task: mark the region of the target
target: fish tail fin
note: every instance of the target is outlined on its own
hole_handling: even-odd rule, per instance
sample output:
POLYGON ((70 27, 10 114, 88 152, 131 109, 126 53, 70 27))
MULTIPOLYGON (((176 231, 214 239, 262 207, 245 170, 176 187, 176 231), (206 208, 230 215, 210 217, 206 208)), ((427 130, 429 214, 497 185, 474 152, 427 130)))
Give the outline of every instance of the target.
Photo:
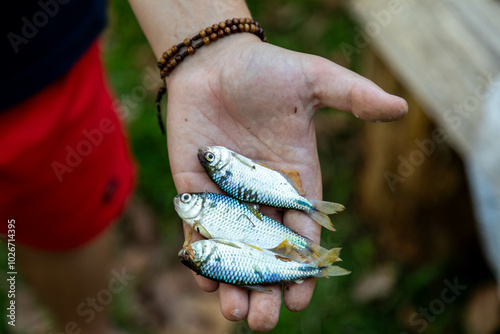
POLYGON ((329 250, 318 259, 316 263, 318 267, 326 267, 331 266, 334 262, 341 261, 340 257, 339 257, 341 249, 342 248, 333 248, 329 250))
POLYGON ((345 209, 343 205, 336 203, 318 200, 309 200, 311 207, 310 209, 306 211, 307 215, 324 227, 332 231, 336 231, 328 215, 336 213, 341 211, 345 209))
POLYGON ((307 247, 315 257, 319 258, 329 251, 323 247, 322 247, 316 243, 315 243, 312 241, 311 241, 307 243, 307 247))
POLYGON ((342 211, 346 208, 341 204, 332 202, 317 200, 309 200, 309 201, 314 209, 326 215, 334 214, 342 211))
POLYGON ((340 276, 350 274, 350 271, 332 264, 338 261, 341 261, 340 256, 339 258, 341 248, 333 248, 319 258, 317 264, 321 269, 317 276, 317 277, 321 277, 340 276))
POLYGON ((323 269, 318 273, 317 277, 323 277, 342 276, 347 275, 351 273, 351 272, 343 268, 336 266, 330 266, 328 267, 323 269))
POLYGON ((325 214, 313 208, 310 209, 305 212, 308 216, 319 224, 327 229, 332 231, 336 231, 336 230, 334 226, 329 217, 325 214))

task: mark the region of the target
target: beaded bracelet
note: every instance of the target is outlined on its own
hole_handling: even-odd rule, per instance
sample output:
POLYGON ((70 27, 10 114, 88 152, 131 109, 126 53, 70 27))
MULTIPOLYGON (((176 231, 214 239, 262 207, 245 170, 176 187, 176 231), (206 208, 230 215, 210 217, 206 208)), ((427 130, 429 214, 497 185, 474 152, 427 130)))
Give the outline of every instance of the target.
POLYGON ((160 128, 163 134, 166 134, 162 120, 160 103, 163 96, 166 92, 166 83, 165 79, 186 57, 195 53, 197 49, 216 41, 221 38, 228 36, 234 33, 243 32, 249 32, 254 34, 260 38, 263 42, 267 41, 263 31, 258 22, 250 18, 235 18, 226 20, 202 30, 196 35, 191 38, 186 38, 183 42, 173 46, 163 53, 157 64, 164 83, 159 89, 155 102, 157 107, 157 116, 160 128), (202 40, 195 44, 197 40, 202 40), (185 48, 183 52, 180 51, 185 48))

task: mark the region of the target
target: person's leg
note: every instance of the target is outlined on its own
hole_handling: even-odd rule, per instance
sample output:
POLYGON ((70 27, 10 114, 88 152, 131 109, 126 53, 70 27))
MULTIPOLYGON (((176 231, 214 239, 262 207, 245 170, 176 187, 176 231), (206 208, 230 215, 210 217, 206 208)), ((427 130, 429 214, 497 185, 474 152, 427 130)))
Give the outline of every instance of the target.
POLYGON ((105 305, 100 304, 98 300, 94 301, 98 307, 88 306, 102 289, 107 289, 111 278, 113 246, 113 228, 108 228, 93 240, 75 250, 60 252, 49 252, 18 245, 16 252, 17 262, 20 272, 43 303, 47 305, 52 312, 57 322, 55 333, 108 334, 113 332, 109 326, 105 305), (85 306, 76 311, 82 302, 85 306), (89 310, 94 310, 92 314, 89 310))

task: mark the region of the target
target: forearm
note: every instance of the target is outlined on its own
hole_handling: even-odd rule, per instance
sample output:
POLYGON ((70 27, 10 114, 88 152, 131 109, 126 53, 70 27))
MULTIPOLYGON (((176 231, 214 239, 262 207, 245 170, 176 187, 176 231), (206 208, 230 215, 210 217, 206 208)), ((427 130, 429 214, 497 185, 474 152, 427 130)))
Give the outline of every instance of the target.
POLYGON ((229 18, 238 17, 250 17, 250 13, 244 0, 133 0, 129 0, 131 6, 157 58, 159 58, 164 51, 173 45, 177 44, 187 37, 192 37, 201 29, 229 18))

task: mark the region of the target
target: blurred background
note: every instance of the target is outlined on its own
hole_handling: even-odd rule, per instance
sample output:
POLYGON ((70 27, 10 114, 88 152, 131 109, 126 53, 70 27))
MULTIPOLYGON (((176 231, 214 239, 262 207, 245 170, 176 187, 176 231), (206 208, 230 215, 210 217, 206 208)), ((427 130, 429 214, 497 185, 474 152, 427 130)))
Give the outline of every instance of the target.
MULTIPOLYGON (((283 307, 278 325, 271 333, 500 333, 500 312, 496 283, 481 248, 468 184, 462 161, 445 140, 436 140, 437 127, 426 112, 426 106, 378 52, 380 48, 359 36, 364 24, 347 3, 340 0, 322 0, 264 1, 247 1, 254 18, 264 27, 269 42, 293 50, 319 55, 369 77, 391 93, 402 96, 410 102, 410 112, 404 120, 389 124, 367 124, 348 114, 329 109, 321 110, 315 118, 324 186, 324 198, 344 204, 347 210, 333 217, 337 233, 324 232, 321 244, 327 248, 342 246, 343 267, 353 271, 350 276, 318 280, 311 304, 303 312, 291 313, 283 307), (434 138, 432 153, 425 153, 431 146, 417 146, 427 138, 434 138)), ((108 28, 102 39, 108 72, 122 118, 129 131, 129 137, 139 170, 137 190, 118 227, 119 245, 116 268, 125 268, 134 278, 121 293, 113 295, 111 310, 112 319, 125 333, 252 333, 245 322, 231 324, 220 315, 217 293, 204 293, 195 284, 188 269, 178 263, 177 254, 184 240, 180 220, 175 213, 172 200, 176 193, 170 173, 165 139, 157 126, 154 101, 157 89, 149 84, 158 78, 155 58, 127 2, 111 1, 108 28)), ((18 300, 20 311, 16 333, 45 333, 50 320, 42 306, 32 299, 29 289, 20 281, 18 300)))

